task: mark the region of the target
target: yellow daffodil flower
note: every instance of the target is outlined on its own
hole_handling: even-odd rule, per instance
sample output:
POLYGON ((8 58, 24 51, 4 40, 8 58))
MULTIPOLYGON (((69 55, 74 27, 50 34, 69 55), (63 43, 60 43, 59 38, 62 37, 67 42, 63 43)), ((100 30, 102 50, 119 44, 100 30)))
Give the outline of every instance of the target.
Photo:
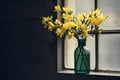
POLYGON ((56 19, 55 22, 55 24, 61 26, 62 24, 60 20, 56 19))
POLYGON ((61 28, 57 28, 56 32, 57 36, 63 37, 61 36, 63 36, 63 32, 61 28))
POLYGON ((96 17, 100 15, 101 11, 100 9, 96 9, 95 11, 90 12, 90 16, 92 17, 96 17))
POLYGON ((65 13, 68 13, 72 10, 68 7, 69 6, 65 7, 62 8, 65 13))
POLYGON ((105 16, 104 18, 103 14, 102 14, 96 18, 95 25, 98 26, 99 26, 99 24, 103 22, 105 20, 105 16))
POLYGON ((52 16, 48 17, 43 17, 42 20, 42 24, 47 24, 45 23, 49 21, 52 20, 52 16))
POLYGON ((62 17, 66 22, 68 22, 74 19, 74 15, 73 14, 69 15, 69 14, 64 13, 63 12, 62 17))
POLYGON ((83 20, 84 18, 82 14, 78 14, 77 19, 79 21, 83 20))
POLYGON ((70 21, 74 19, 74 15, 72 14, 68 16, 68 18, 69 20, 67 21, 70 21))
POLYGON ((84 30, 83 33, 83 38, 87 38, 89 35, 87 30, 84 30))
POLYGON ((49 20, 48 19, 47 17, 43 17, 42 20, 42 24, 47 24, 45 23, 49 20))
POLYGON ((68 16, 68 14, 63 13, 61 17, 63 18, 67 18, 68 16))
POLYGON ((68 23, 64 23, 62 27, 64 31, 68 29, 69 28, 68 23))
POLYGON ((92 25, 99 26, 101 22, 102 23, 105 19, 106 17, 102 14, 98 15, 100 16, 94 17, 90 17, 89 20, 91 24, 92 25))
POLYGON ((100 9, 96 9, 94 12, 94 13, 97 17, 101 12, 101 10, 100 9))
POLYGON ((61 11, 60 5, 58 5, 54 7, 56 9, 53 11, 58 11, 56 12, 61 11))
POLYGON ((52 22, 48 22, 48 28, 51 32, 52 30, 55 26, 52 22))
POLYGON ((89 19, 89 15, 85 13, 83 14, 84 18, 85 21, 89 19))
POLYGON ((73 38, 74 34, 75 33, 68 32, 68 33, 67 37, 68 35, 68 39, 73 38))
POLYGON ((84 30, 86 26, 87 25, 83 24, 78 28, 81 28, 81 30, 84 30))
POLYGON ((71 29, 73 27, 77 25, 72 21, 71 21, 67 23, 69 29, 71 29))
POLYGON ((77 27, 81 27, 82 23, 83 22, 79 21, 77 23, 77 27))
POLYGON ((94 17, 90 17, 89 20, 92 26, 96 25, 95 24, 96 18, 94 17))

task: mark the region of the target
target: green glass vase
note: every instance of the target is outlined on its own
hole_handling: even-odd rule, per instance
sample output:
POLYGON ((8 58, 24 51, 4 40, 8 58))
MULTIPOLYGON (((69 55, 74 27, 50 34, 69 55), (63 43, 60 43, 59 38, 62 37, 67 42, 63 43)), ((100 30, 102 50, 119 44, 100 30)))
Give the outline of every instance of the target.
POLYGON ((86 74, 90 72, 90 51, 87 49, 86 44, 86 39, 77 39, 78 43, 78 45, 74 52, 74 69, 75 67, 74 71, 75 69, 75 74, 86 74))

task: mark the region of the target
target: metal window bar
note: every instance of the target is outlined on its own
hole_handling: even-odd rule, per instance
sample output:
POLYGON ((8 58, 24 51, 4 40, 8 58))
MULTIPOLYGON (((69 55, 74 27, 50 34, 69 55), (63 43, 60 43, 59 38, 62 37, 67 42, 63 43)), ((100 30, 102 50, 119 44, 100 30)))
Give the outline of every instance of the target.
MULTIPOLYGON (((98 34, 95 34, 95 70, 97 73, 98 69, 98 63, 99 65, 98 61, 99 63, 98 59, 99 61, 98 57, 99 59, 98 55, 99 53, 98 52, 98 48, 99 44, 98 46, 99 40, 98 42, 99 39, 98 34)), ((94 1, 95 11, 98 7, 98 2, 99 1, 95 0, 94 1)), ((98 28, 95 29, 98 30, 98 28)))

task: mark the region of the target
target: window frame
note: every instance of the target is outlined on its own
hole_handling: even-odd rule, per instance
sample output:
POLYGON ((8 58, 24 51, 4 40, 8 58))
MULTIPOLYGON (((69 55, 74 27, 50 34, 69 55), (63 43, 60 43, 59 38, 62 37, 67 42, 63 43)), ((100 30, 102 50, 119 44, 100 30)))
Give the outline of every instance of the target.
MULTIPOLYGON (((99 75, 114 76, 120 76, 120 71, 116 71, 106 70, 100 70, 99 67, 99 36, 98 32, 88 32, 91 34, 95 34, 95 69, 90 71, 90 74, 87 75, 99 75)), ((58 73, 73 74, 74 74, 74 69, 71 69, 65 68, 64 63, 64 38, 62 38, 62 39, 58 37, 57 40, 57 67, 58 73)), ((107 34, 120 34, 120 29, 115 29, 111 30, 103 30, 101 34, 104 34, 102 35, 107 34)), ((57 4, 60 4, 58 5, 64 6, 64 0, 57 0, 57 4)), ((98 0, 94 0, 94 9, 97 9, 98 7, 98 0)), ((60 15, 62 14, 58 13, 57 12, 57 16, 60 20, 61 19, 60 15)), ((98 28, 95 29, 98 30, 98 28)))

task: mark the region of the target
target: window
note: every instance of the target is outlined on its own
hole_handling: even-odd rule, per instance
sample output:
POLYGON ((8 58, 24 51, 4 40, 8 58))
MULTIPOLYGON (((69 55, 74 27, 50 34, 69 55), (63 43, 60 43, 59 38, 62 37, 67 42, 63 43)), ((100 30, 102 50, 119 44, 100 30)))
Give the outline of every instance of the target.
MULTIPOLYGON (((99 36, 95 33, 93 33, 97 35, 93 37, 89 37, 87 40, 87 47, 89 48, 91 57, 91 66, 90 66, 92 71, 94 71, 101 72, 99 71, 108 72, 118 72, 116 73, 120 74, 120 57, 119 59, 120 53, 120 20, 119 15, 120 17, 120 10, 118 10, 120 6, 120 4, 119 6, 120 0, 104 0, 106 1, 100 0, 65 0, 64 4, 70 6, 72 9, 75 15, 77 15, 79 13, 87 12, 93 10, 97 8, 101 9, 103 13, 107 16, 108 16, 107 20, 102 24, 99 26, 104 29, 101 36, 99 36)), ((77 45, 76 40, 71 40, 66 38, 64 39, 58 39, 58 70, 73 70, 74 68, 74 49, 75 49, 77 45)))

